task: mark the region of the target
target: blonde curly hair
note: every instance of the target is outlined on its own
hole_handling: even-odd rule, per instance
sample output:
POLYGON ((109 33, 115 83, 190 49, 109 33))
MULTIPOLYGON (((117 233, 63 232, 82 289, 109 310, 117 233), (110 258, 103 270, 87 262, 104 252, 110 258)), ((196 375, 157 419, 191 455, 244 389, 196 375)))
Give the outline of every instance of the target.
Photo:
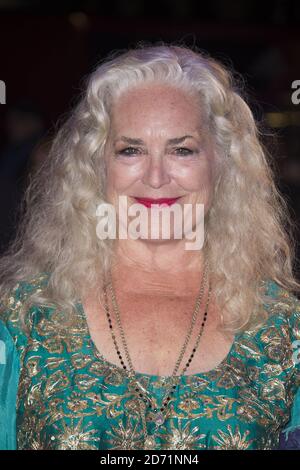
POLYGON ((56 134, 46 159, 29 180, 23 202, 25 211, 14 240, 0 260, 0 297, 5 295, 20 281, 29 281, 42 273, 48 273, 49 279, 44 288, 33 291, 22 305, 23 322, 30 305, 54 306, 64 312, 66 324, 71 320, 76 304, 91 285, 99 286, 104 278, 113 256, 111 240, 100 240, 96 234, 96 207, 105 201, 105 169, 103 153, 110 125, 110 110, 113 103, 123 92, 142 83, 160 82, 168 84, 198 95, 201 103, 201 112, 210 128, 221 170, 214 192, 214 199, 207 218, 203 250, 209 262, 215 298, 222 309, 224 330, 235 332, 261 323, 267 314, 262 304, 273 300, 266 297, 263 288, 265 281, 272 280, 289 291, 300 292, 300 286, 292 273, 295 250, 294 226, 286 203, 276 186, 272 160, 261 141, 262 134, 246 101, 243 87, 230 69, 204 52, 181 45, 161 43, 152 44, 140 42, 132 49, 114 52, 97 65, 90 75, 84 78, 84 88, 77 103, 65 117, 56 134))

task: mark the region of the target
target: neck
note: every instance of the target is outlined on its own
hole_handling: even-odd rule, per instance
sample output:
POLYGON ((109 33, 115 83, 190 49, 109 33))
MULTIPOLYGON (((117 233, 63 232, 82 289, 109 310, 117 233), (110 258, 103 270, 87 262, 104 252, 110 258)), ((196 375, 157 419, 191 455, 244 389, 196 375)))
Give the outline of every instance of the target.
POLYGON ((157 243, 148 243, 143 240, 118 240, 115 249, 115 262, 112 268, 112 277, 122 278, 122 286, 124 290, 131 291, 158 294, 170 294, 185 295, 198 288, 203 274, 204 266, 204 258, 202 250, 196 251, 184 250, 184 240, 173 240, 169 242, 157 243))

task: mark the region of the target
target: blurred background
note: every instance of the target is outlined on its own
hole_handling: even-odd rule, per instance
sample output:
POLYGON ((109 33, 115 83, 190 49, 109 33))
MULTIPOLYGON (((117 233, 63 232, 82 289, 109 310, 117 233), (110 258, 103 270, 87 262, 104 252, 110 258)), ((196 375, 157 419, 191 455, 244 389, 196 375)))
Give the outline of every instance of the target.
POLYGON ((103 2, 94 0, 63 2, 45 2, 18 0, 0 0, 0 79, 6 84, 6 104, 0 104, 0 253, 4 252, 15 231, 17 221, 21 214, 20 201, 30 174, 47 155, 53 134, 63 116, 70 110, 82 89, 83 79, 109 52, 134 46, 137 41, 175 41, 188 46, 196 46, 232 68, 242 76, 247 93, 247 100, 256 118, 264 130, 263 142, 271 154, 278 185, 288 202, 291 214, 295 224, 297 239, 295 273, 300 280, 299 260, 300 222, 300 106, 292 102, 292 82, 300 79, 300 2, 295 0, 264 2, 252 0, 229 1, 211 0, 204 2, 193 0, 161 0, 158 5, 154 2, 114 0, 103 2))

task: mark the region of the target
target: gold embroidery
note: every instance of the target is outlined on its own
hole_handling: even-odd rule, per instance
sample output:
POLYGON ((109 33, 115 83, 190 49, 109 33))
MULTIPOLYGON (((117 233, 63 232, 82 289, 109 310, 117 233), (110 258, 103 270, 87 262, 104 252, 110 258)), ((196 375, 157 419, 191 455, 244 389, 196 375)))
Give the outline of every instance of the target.
MULTIPOLYGON (((56 325, 63 314, 52 308, 35 309, 35 316, 30 319, 31 334, 28 338, 21 330, 18 313, 25 295, 24 286, 19 283, 3 303, 9 308, 0 317, 8 324, 19 354, 21 366, 17 399, 17 437, 18 449, 142 449, 143 437, 139 411, 139 397, 123 370, 110 365, 93 349, 86 325, 80 315, 75 315, 73 324, 65 330, 57 330, 56 325)), ((212 371, 194 376, 185 376, 178 393, 171 399, 166 422, 161 426, 157 441, 157 449, 221 449, 276 448, 280 432, 288 422, 296 389, 300 384, 300 367, 296 368, 292 360, 293 349, 291 339, 300 339, 300 301, 278 287, 276 294, 278 300, 269 307, 270 321, 254 331, 246 332, 235 344, 233 355, 212 371)), ((151 391, 150 396, 152 408, 161 407, 165 387, 169 385, 168 377, 158 377, 152 380, 150 376, 139 374, 140 383, 151 391)), ((153 411, 149 410, 146 416, 147 426, 151 435, 153 411)), ((32 281, 30 288, 41 289, 42 276, 32 281)))

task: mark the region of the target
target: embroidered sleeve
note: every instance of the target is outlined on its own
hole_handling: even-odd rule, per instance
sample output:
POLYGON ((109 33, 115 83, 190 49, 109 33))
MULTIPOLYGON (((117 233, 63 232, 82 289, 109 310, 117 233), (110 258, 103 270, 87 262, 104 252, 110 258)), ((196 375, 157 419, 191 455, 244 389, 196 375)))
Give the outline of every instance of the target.
POLYGON ((292 388, 294 397, 290 420, 288 424, 281 434, 280 439, 279 449, 285 450, 300 449, 300 300, 296 297, 290 294, 284 294, 291 308, 291 313, 289 317, 289 330, 291 341, 292 350, 293 376, 292 374, 293 379, 292 388))
POLYGON ((16 407, 17 393, 19 374, 19 360, 13 339, 10 334, 4 323, 0 319, 0 450, 16 450, 16 407))
POLYGON ((39 276, 35 283, 19 282, 4 295, 0 300, 0 450, 15 450, 17 445, 16 442, 16 421, 17 395, 19 383, 20 366, 22 362, 22 356, 26 348, 27 336, 21 326, 20 319, 20 309, 25 298, 32 289, 38 287, 39 276))

